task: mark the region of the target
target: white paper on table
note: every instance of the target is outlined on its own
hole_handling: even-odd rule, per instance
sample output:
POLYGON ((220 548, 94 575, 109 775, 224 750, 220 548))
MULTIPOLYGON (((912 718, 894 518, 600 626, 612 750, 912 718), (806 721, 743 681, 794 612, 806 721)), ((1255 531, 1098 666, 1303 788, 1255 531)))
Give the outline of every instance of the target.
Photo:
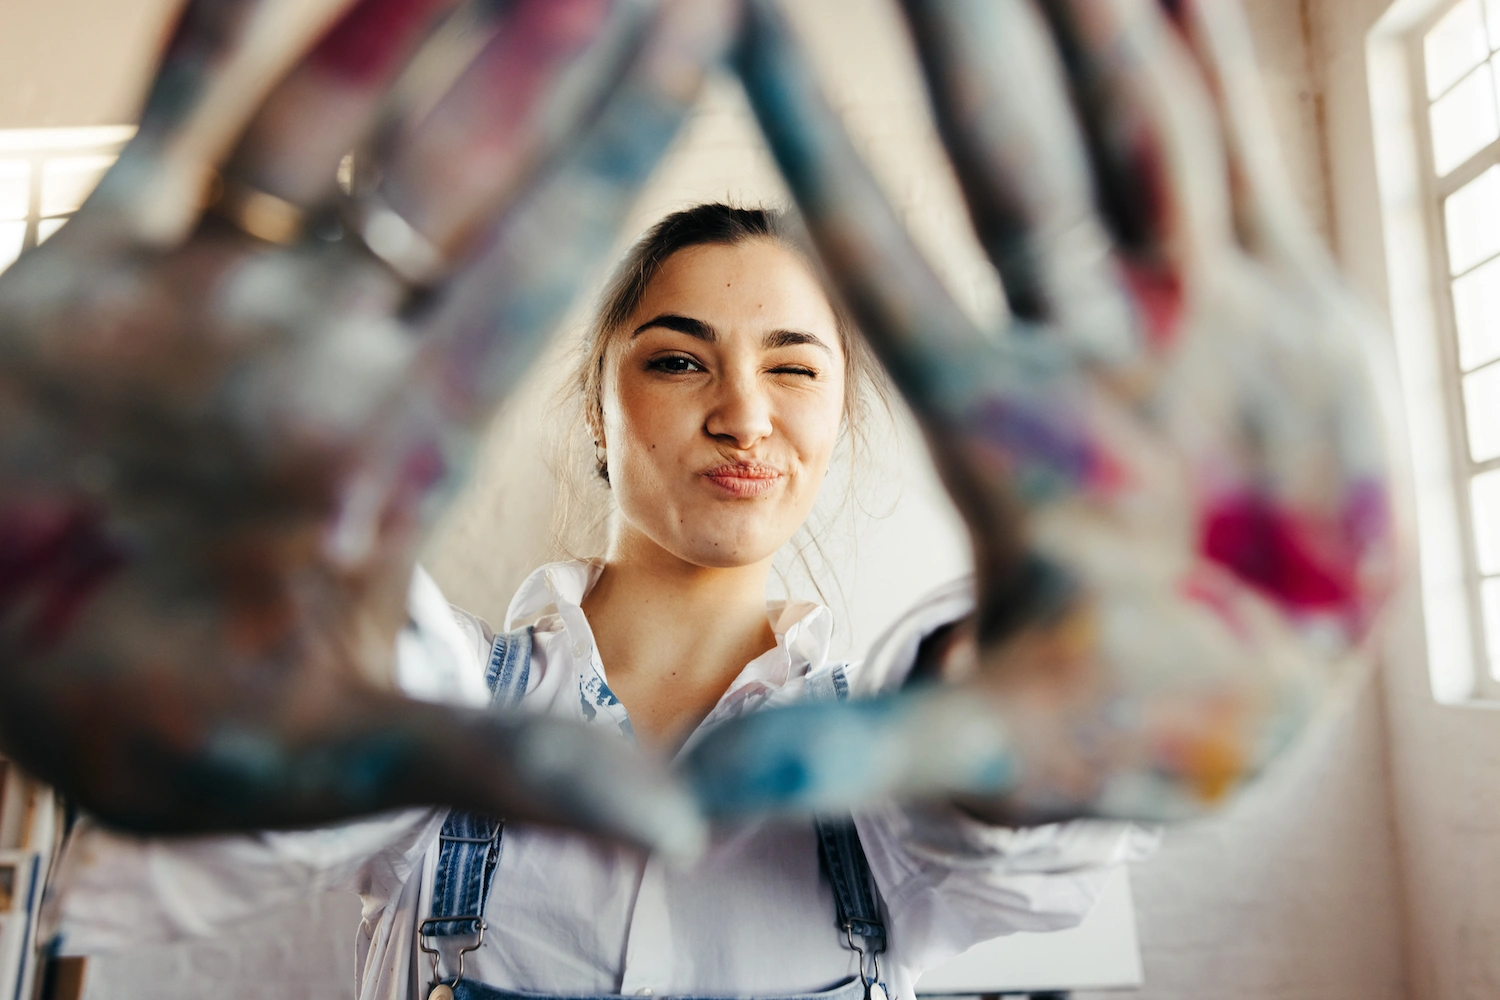
POLYGON ((1124 989, 1142 986, 1142 969, 1127 867, 1121 867, 1111 876, 1091 912, 1079 926, 1064 931, 1015 934, 980 944, 923 975, 917 983, 918 994, 977 994, 1094 989, 1124 989))

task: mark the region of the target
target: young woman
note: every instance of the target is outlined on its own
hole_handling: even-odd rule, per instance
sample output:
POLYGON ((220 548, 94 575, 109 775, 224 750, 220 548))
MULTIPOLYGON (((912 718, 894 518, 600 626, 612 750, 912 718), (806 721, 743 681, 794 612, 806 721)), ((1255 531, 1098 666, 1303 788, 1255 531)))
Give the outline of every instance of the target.
MULTIPOLYGON (((129 841, 90 829, 73 840, 59 912, 64 951, 83 952, 208 931, 315 886, 345 884, 361 894, 359 997, 366 999, 426 996, 439 979, 465 997, 655 995, 688 997, 867 996, 881 990, 909 999, 920 972, 980 941, 1014 931, 1055 929, 1084 916, 1108 868, 1149 851, 1152 836, 1124 825, 1084 822, 1019 830, 991 826, 952 805, 879 807, 853 816, 853 825, 757 821, 718 832, 699 861, 687 867, 582 835, 426 808, 316 831, 169 843, 129 841)), ((829 664, 830 610, 814 603, 765 601, 772 560, 808 517, 840 436, 856 429, 872 367, 777 213, 709 204, 668 216, 640 241, 621 264, 588 339, 578 377, 586 422, 615 513, 603 558, 543 566, 521 584, 498 637, 473 615, 450 613, 431 581, 418 573, 399 659, 400 684, 412 696, 466 702, 517 701, 523 710, 583 721, 670 757, 724 721, 762 708, 846 690, 861 670, 875 671, 883 688, 904 683, 924 637, 969 613, 970 599, 963 585, 934 597, 894 627, 864 666, 829 664)))

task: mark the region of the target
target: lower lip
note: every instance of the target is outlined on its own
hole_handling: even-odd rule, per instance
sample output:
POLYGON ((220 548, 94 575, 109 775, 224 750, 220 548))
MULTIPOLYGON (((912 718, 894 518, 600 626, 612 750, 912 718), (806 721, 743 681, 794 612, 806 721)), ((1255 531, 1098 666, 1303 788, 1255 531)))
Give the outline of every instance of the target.
POLYGON ((733 496, 743 498, 751 498, 763 496, 772 491, 780 481, 781 476, 763 477, 749 477, 726 475, 705 474, 704 478, 720 489, 733 496))

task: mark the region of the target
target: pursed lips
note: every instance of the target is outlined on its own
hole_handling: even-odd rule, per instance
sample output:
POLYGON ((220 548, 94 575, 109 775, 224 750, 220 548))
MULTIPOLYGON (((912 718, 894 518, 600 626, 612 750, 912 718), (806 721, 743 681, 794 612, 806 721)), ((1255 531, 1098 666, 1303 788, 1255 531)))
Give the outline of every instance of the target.
POLYGON ((756 463, 728 463, 708 469, 701 474, 704 478, 731 495, 742 498, 752 498, 766 495, 774 489, 783 476, 782 471, 772 466, 756 463))

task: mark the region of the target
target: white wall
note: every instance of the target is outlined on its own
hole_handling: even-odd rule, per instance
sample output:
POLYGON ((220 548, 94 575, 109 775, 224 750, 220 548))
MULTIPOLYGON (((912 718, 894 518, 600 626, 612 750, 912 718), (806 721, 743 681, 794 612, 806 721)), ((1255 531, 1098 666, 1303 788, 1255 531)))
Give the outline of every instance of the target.
MULTIPOLYGON (((1160 856, 1134 873, 1148 985, 1140 996, 1376 1000, 1404 996, 1405 966, 1380 689, 1372 683, 1294 764, 1220 819, 1172 831, 1160 856)), ((993 277, 979 258, 936 144, 888 0, 819 0, 792 7, 816 52, 828 86, 912 229, 960 300, 978 314, 998 308, 993 277)), ((581 311, 561 331, 552 360, 498 420, 480 448, 477 474, 435 534, 426 560, 455 600, 498 622, 515 581, 549 552, 552 488, 542 431, 566 418, 549 403, 581 311)), ((132 108, 145 46, 157 35, 173 0, 48 0, 47 5, 2 0, 6 30, 0 37, 0 127, 104 123, 132 108), (83 61, 58 54, 71 43, 100 56, 83 61)), ((263 918, 226 941, 156 950, 94 962, 90 998, 349 995, 355 908, 350 898, 326 896, 263 918)), ((832 549, 851 615, 842 634, 847 650, 858 651, 877 628, 926 585, 944 578, 963 562, 961 537, 909 434, 899 434, 900 446, 876 457, 858 495, 867 508, 897 511, 887 518, 854 517, 853 544, 848 527, 830 532, 832 549), (880 482, 894 469, 906 469, 906 482, 898 491, 880 482)), ((704 108, 636 209, 632 232, 672 208, 706 197, 779 198, 781 191, 734 87, 721 81, 706 95, 704 108)), ((1298 192, 1317 224, 1345 244, 1344 212, 1329 210, 1326 161, 1319 142, 1320 96, 1300 0, 1249 0, 1253 26, 1298 192)))
POLYGON ((0 0, 0 128, 60 127, 121 124, 133 120, 145 80, 180 0, 129 0, 115 3, 98 0, 0 0))

